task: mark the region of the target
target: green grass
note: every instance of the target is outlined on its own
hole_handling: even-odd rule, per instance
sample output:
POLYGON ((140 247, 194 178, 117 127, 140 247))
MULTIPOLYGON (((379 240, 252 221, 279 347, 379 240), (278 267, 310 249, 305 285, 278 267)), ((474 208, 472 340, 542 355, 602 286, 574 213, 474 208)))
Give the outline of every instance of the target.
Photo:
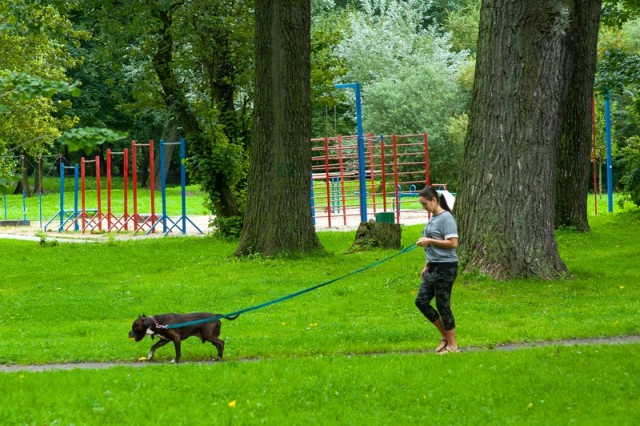
MULTIPOLYGON (((26 204, 23 204, 23 195, 6 194, 6 203, 4 194, 0 194, 0 220, 23 220, 26 206, 26 219, 36 222, 40 220, 40 202, 42 202, 42 214, 44 225, 60 211, 59 179, 46 178, 43 183, 44 189, 41 199, 37 193, 31 197, 26 198, 26 204)), ((188 215, 207 215, 211 213, 204 207, 205 195, 197 185, 186 186, 186 209, 188 215)), ((181 188, 178 186, 166 187, 167 215, 181 215, 181 188)), ((122 178, 114 178, 114 183, 112 187, 112 211, 114 215, 122 216, 124 209, 124 195, 122 178)), ((95 178, 87 181, 85 204, 87 210, 96 209, 98 205, 95 178)), ((151 212, 151 197, 149 189, 139 188, 137 192, 139 213, 143 214, 151 212)), ((65 210, 72 211, 74 207, 73 177, 65 181, 64 206, 65 210)), ((108 207, 106 181, 101 186, 101 210, 106 214, 108 207)), ((161 193, 158 188, 155 192, 155 209, 157 213, 161 213, 161 193)), ((127 198, 129 215, 133 213, 133 194, 130 186, 127 198)), ((78 199, 78 210, 82 208, 81 194, 79 190, 78 199)))
MULTIPOLYGON (((419 424, 432 423, 479 424, 567 424, 629 424, 640 415, 638 375, 639 345, 576 347, 555 346, 506 352, 490 350, 501 343, 640 334, 640 265, 637 261, 640 244, 640 211, 627 209, 622 212, 591 217, 592 233, 557 232, 560 253, 573 275, 570 279, 550 281, 524 280, 501 282, 470 276, 460 276, 454 289, 453 307, 461 346, 480 350, 442 357, 429 353, 439 338, 413 305, 423 253, 417 249, 361 273, 286 302, 246 314, 222 327, 227 362, 211 365, 187 364, 213 357, 213 347, 193 338, 183 343, 183 365, 169 365, 174 349, 168 345, 155 353, 160 364, 143 368, 121 367, 107 370, 1 374, 0 416, 6 424, 142 424, 159 423, 192 424, 284 424, 419 424)), ((205 310, 225 313, 261 303, 348 273, 396 252, 388 251, 344 254, 353 241, 353 233, 325 232, 319 234, 327 253, 269 259, 231 257, 236 243, 207 238, 169 238, 93 244, 44 244, 0 239, 0 364, 36 364, 58 362, 120 361, 133 362, 146 354, 153 341, 132 342, 126 336, 136 315, 205 310)), ((408 246, 419 237, 422 226, 403 227, 403 243, 408 246)))
MULTIPOLYGON (((44 190, 42 196, 42 214, 45 224, 60 211, 59 179, 47 178, 43 182, 44 190)), ((21 194, 7 194, 5 202, 4 194, 0 194, 0 220, 24 220, 24 211, 23 198, 21 194)), ((198 185, 191 185, 186 187, 186 207, 188 215, 206 215, 211 214, 204 205, 206 198, 205 194, 198 185)), ((112 189, 112 212, 116 215, 122 215, 124 211, 124 195, 122 178, 113 178, 112 189)), ((181 188, 177 186, 171 186, 166 188, 167 210, 168 215, 181 215, 181 188)), ((355 208, 360 204, 358 181, 353 181, 345 181, 344 204, 349 207, 355 208)), ((325 214, 322 210, 328 206, 325 181, 314 181, 317 213, 320 217, 325 214)), ((40 198, 37 194, 26 199, 26 213, 27 219, 35 222, 40 220, 40 198)), ((87 210, 96 209, 98 205, 95 178, 90 178, 85 181, 87 185, 85 204, 87 210)), ((137 192, 139 213, 149 213, 151 208, 150 191, 140 187, 137 192)), ((66 178, 64 183, 65 187, 64 202, 65 210, 74 210, 74 197, 73 178, 66 178)), ((417 197, 402 198, 402 210, 421 210, 417 197)), ((108 208, 106 180, 102 179, 101 184, 101 210, 106 213, 108 208)), ((342 192, 336 194, 330 194, 329 200, 333 200, 333 204, 337 207, 343 205, 342 192), (340 199, 332 199, 337 195, 340 199)), ((133 213, 133 194, 130 182, 127 199, 129 213, 133 213)), ((161 212, 161 193, 158 188, 155 193, 155 207, 157 213, 161 212)), ((386 208, 391 212, 395 200, 392 191, 387 194, 386 208)), ((382 210, 383 202, 382 193, 375 194, 375 202, 378 210, 382 210)), ((373 194, 368 192, 368 206, 373 207, 373 194)), ((81 195, 79 190, 78 209, 81 210, 81 195)), ((369 181, 366 189, 371 190, 369 181)))
POLYGON ((394 355, 362 357, 346 357, 330 356, 265 360, 258 362, 227 362, 214 365, 159 365, 140 369, 119 367, 106 371, 65 371, 46 373, 15 373, 0 375, 0 383, 10 391, 3 394, 3 424, 161 424, 184 425, 238 424, 290 424, 294 425, 371 424, 391 425, 420 424, 633 424, 640 414, 640 386, 636 380, 640 371, 636 361, 640 353, 639 346, 629 347, 581 347, 543 348, 511 352, 485 352, 446 357, 430 355, 394 355), (53 396, 47 389, 56 389, 53 396))

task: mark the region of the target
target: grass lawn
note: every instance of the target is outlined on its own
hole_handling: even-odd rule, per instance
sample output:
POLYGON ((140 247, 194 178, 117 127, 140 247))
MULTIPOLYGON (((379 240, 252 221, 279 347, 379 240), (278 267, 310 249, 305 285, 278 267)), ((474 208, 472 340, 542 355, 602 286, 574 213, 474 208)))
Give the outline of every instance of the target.
MULTIPOLYGON (((43 181, 44 191, 41 197, 37 194, 23 200, 22 194, 0 194, 0 220, 23 220, 26 213, 26 218, 34 223, 39 221, 41 211, 44 224, 54 217, 60 210, 59 179, 48 178, 43 181)), ((206 215, 211 214, 204 205, 206 196, 198 185, 191 185, 186 187, 186 210, 189 215, 206 215)), ((124 194, 122 178, 114 178, 111 194, 113 215, 122 216, 124 211, 124 194)), ((181 186, 166 187, 167 214, 175 216, 181 214, 181 186)), ((86 210, 97 209, 98 204, 95 186, 95 178, 87 179, 87 188, 85 198, 86 210)), ((151 209, 151 195, 148 189, 140 188, 137 190, 138 208, 140 213, 149 213, 151 209)), ((74 208, 74 199, 73 178, 65 178, 64 209, 72 212, 74 208)), ((106 181, 101 186, 101 210, 106 214, 108 207, 106 181)), ((162 200, 160 188, 155 191, 154 198, 155 210, 158 214, 162 212, 162 200)), ((129 215, 133 213, 133 195, 130 183, 127 198, 129 215)), ((78 211, 82 208, 81 192, 78 190, 78 211)))
MULTIPOLYGON (((159 363, 142 368, 118 367, 113 369, 0 373, 0 415, 4 424, 355 424, 568 424, 632 424, 640 416, 639 345, 552 346, 508 351, 492 350, 497 344, 640 334, 640 211, 630 210, 591 217, 591 233, 557 232, 560 252, 572 273, 572 278, 552 281, 522 280, 499 282, 480 277, 460 276, 454 290, 453 305, 461 347, 477 349, 443 357, 431 353, 439 338, 413 305, 424 255, 417 249, 363 272, 294 299, 223 322, 221 337, 226 340, 225 363, 197 364, 214 356, 214 348, 193 338, 183 343, 183 365, 170 365, 174 350, 169 344, 155 353, 159 363)), ((353 241, 353 233, 325 232, 318 234, 327 252, 306 256, 236 259, 231 256, 236 243, 207 238, 173 238, 81 244, 40 245, 32 242, 0 240, 0 364, 36 364, 58 362, 120 361, 130 363, 146 355, 153 341, 132 342, 126 336, 136 315, 204 310, 225 313, 252 306, 340 276, 396 253, 389 251, 344 254, 353 241)), ((419 237, 422 226, 403 227, 403 242, 408 246, 419 237)))

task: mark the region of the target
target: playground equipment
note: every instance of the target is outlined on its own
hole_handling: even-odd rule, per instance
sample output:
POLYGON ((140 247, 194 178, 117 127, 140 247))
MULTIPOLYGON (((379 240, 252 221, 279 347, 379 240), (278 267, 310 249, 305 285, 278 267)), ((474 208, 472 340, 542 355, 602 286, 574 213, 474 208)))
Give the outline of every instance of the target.
POLYGON ((66 210, 64 202, 64 180, 65 170, 71 168, 60 163, 60 211, 45 225, 44 230, 57 218, 59 219, 58 232, 73 230, 85 232, 113 232, 126 231, 155 233, 158 226, 162 224, 162 231, 165 235, 177 230, 183 234, 187 233, 187 221, 200 233, 203 233, 186 214, 186 173, 184 164, 186 156, 186 143, 183 137, 179 143, 165 143, 162 139, 159 146, 162 175, 162 215, 156 214, 155 203, 154 144, 153 139, 146 144, 142 144, 132 141, 131 148, 131 168, 129 168, 129 150, 125 149, 121 152, 106 151, 107 211, 103 212, 101 180, 101 161, 98 155, 92 161, 81 157, 80 170, 80 185, 78 181, 78 164, 74 165, 74 210, 66 210), (180 175, 182 212, 178 220, 172 219, 167 213, 165 162, 165 147, 169 144, 181 145, 180 154, 181 171, 180 175), (137 149, 145 147, 149 149, 149 181, 150 213, 141 213, 138 195, 137 149), (114 212, 113 205, 112 177, 113 159, 117 155, 121 155, 123 160, 123 210, 121 214, 114 212), (96 199, 97 208, 88 209, 86 201, 86 164, 95 164, 96 199), (133 214, 129 213, 129 169, 131 173, 131 185, 133 214), (78 188, 80 188, 81 209, 78 209, 78 188))
POLYGON ((0 221, 0 226, 26 226, 30 225, 30 221, 27 219, 26 194, 23 190, 22 195, 22 207, 23 219, 8 219, 8 199, 7 194, 3 194, 3 201, 4 219, 0 221))
MULTIPOLYGON (((59 167, 60 176, 59 183, 59 198, 60 196, 59 210, 46 224, 43 229, 46 231, 48 226, 57 219, 59 219, 59 223, 58 232, 62 232, 66 224, 70 221, 78 217, 78 180, 79 178, 78 165, 76 164, 72 166, 66 166, 61 157, 59 159, 60 162, 59 167), (65 188, 64 184, 65 172, 66 169, 74 169, 74 197, 73 210, 65 210, 65 188)), ((78 225, 75 221, 75 230, 78 231, 78 225)))
MULTIPOLYGON (((380 136, 374 137, 369 133, 364 139, 364 149, 361 153, 357 143, 358 136, 341 136, 312 139, 312 214, 315 224, 321 220, 326 221, 328 227, 332 227, 337 219, 347 226, 349 220, 358 222, 362 220, 362 212, 363 198, 367 209, 364 215, 365 220, 376 215, 380 210, 385 213, 389 210, 395 214, 395 223, 400 223, 401 215, 407 213, 412 209, 402 209, 402 199, 409 197, 417 198, 418 192, 426 185, 430 185, 428 136, 426 132, 421 134, 380 136), (364 169, 358 165, 364 163, 364 169)), ((439 188, 446 189, 446 184, 433 184, 439 188)), ((413 210, 423 212, 418 205, 413 210)))
POLYGON ((156 223, 154 227, 161 223, 163 232, 167 234, 176 228, 185 235, 188 221, 199 233, 203 233, 193 221, 186 215, 186 169, 185 165, 186 155, 186 143, 184 137, 177 143, 167 143, 161 140, 160 143, 160 170, 162 171, 161 180, 162 212, 161 221, 156 223), (168 216, 166 202, 166 172, 164 174, 166 163, 165 147, 168 145, 180 145, 180 171, 181 193, 181 215, 179 219, 175 221, 168 216), (171 227, 168 227, 167 222, 170 222, 171 227))
MULTIPOLYGON (((15 218, 11 219, 9 217, 9 198, 7 193, 4 193, 2 199, 3 203, 4 219, 0 220, 0 226, 30 226, 32 221, 27 218, 27 200, 29 197, 26 190, 24 188, 21 194, 22 201, 21 203, 22 211, 22 218, 20 219, 15 218)), ((23 174, 27 169, 27 164, 29 164, 33 170, 37 168, 36 173, 37 179, 35 191, 37 191, 39 200, 40 212, 40 224, 41 228, 43 219, 42 214, 42 163, 43 155, 38 158, 37 166, 30 162, 25 155, 19 155, 17 156, 1 157, 4 159, 19 161, 23 174)))

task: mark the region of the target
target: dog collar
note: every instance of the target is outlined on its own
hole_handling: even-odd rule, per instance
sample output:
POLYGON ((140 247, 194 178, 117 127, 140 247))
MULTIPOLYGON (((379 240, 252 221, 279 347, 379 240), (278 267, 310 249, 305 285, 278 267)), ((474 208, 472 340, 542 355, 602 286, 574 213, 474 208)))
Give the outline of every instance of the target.
POLYGON ((149 335, 154 335, 157 333, 151 329, 154 328, 162 328, 162 327, 154 316, 149 317, 149 318, 153 323, 153 325, 149 326, 146 330, 146 334, 149 335))

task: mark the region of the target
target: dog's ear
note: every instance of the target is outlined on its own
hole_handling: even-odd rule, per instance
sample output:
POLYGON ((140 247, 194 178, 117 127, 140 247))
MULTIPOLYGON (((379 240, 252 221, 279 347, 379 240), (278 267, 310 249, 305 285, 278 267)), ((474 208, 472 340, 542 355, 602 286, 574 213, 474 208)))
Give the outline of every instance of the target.
POLYGON ((142 313, 141 318, 146 318, 146 314, 144 313, 142 313))

